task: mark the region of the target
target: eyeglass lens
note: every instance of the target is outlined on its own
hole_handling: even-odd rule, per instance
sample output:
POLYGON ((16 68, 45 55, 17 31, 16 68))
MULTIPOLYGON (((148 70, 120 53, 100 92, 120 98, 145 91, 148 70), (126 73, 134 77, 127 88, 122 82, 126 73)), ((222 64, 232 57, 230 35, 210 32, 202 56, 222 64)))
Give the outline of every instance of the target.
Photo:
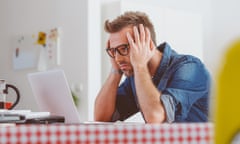
POLYGON ((123 56, 126 56, 127 55, 129 50, 128 45, 129 44, 124 44, 122 45, 121 45, 115 48, 107 48, 106 50, 109 55, 110 56, 114 58, 116 54, 116 51, 119 52, 117 53, 123 56))

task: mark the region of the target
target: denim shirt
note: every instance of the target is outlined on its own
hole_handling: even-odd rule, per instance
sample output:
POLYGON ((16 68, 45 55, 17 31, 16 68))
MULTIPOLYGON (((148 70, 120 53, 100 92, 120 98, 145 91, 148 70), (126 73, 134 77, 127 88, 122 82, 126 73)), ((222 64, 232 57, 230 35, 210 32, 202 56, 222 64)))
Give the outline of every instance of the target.
MULTIPOLYGON (((166 113, 166 122, 170 123, 175 122, 204 122, 208 121, 208 109, 210 89, 210 76, 208 72, 201 61, 197 58, 193 56, 189 55, 182 55, 178 54, 173 50, 170 47, 166 42, 157 47, 163 54, 160 64, 152 80, 157 89, 162 93, 159 96, 159 103, 163 105, 165 109, 166 113)), ((135 85, 134 80, 134 76, 130 76, 132 77, 127 77, 124 81, 119 87, 117 92, 116 107, 115 111, 112 117, 112 121, 121 120, 125 120, 130 116, 140 111, 140 109, 136 93, 135 85)))

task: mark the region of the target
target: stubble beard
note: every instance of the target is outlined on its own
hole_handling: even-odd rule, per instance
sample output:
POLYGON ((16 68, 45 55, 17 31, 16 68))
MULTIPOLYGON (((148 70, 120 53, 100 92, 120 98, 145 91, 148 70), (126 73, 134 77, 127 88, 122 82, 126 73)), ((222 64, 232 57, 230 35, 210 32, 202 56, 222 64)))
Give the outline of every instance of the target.
POLYGON ((130 69, 126 70, 122 70, 125 76, 128 77, 133 76, 133 69, 130 69))

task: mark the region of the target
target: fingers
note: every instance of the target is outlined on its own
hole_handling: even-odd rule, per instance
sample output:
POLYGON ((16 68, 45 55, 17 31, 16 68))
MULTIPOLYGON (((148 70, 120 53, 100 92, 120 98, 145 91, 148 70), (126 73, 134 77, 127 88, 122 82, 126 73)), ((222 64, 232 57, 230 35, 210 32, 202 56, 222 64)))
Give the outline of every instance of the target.
POLYGON ((106 48, 110 48, 110 40, 108 39, 106 43, 106 48))
POLYGON ((129 48, 130 54, 131 57, 132 53, 135 53, 132 51, 137 50, 133 47, 135 47, 135 44, 133 39, 130 33, 128 31, 127 34, 126 33, 128 41, 130 49, 129 48))
POLYGON ((139 30, 136 25, 135 27, 134 25, 133 30, 134 38, 135 42, 137 45, 141 44, 145 45, 145 43, 148 44, 150 44, 151 37, 149 29, 142 24, 139 24, 139 30))
POLYGON ((146 43, 149 44, 150 44, 151 39, 151 35, 149 29, 147 28, 145 28, 146 32, 146 43))
POLYGON ((138 25, 140 26, 133 26, 133 30, 126 33, 126 35, 130 48, 130 54, 129 52, 131 64, 134 66, 141 65, 147 65, 148 62, 152 57, 154 53, 154 51, 152 50, 151 35, 149 29, 147 28, 142 24, 138 25))
POLYGON ((151 35, 149 29, 142 24, 139 24, 139 30, 136 25, 135 27, 134 25, 133 30, 133 37, 128 31, 126 35, 131 48, 135 47, 137 48, 146 47, 150 47, 151 43, 151 35))
POLYGON ((139 27, 140 31, 140 35, 141 39, 140 37, 141 41, 141 42, 145 42, 145 29, 142 23, 141 25, 140 23, 139 27))
POLYGON ((128 31, 126 34, 128 41, 128 43, 132 46, 134 42, 132 37, 130 33, 128 31))
POLYGON ((135 42, 138 46, 140 43, 139 32, 136 26, 134 26, 133 29, 134 36, 135 42))

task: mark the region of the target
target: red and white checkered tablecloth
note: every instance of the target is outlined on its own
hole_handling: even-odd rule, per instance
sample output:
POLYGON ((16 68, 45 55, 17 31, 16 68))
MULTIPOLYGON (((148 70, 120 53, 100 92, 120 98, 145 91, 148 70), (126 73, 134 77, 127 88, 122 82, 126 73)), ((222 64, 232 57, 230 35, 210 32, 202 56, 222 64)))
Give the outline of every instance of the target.
POLYGON ((46 143, 51 143, 78 144, 82 143, 87 144, 96 144, 100 143, 105 144, 110 143, 114 144, 119 143, 124 144, 122 143, 152 144, 156 143, 157 144, 207 144, 213 142, 213 124, 209 123, 192 123, 170 124, 123 124, 125 123, 118 124, 114 123, 112 124, 77 124, 67 125, 65 124, 31 125, 0 126, 0 144, 17 144, 24 143, 22 144, 35 143, 43 144, 46 143))

